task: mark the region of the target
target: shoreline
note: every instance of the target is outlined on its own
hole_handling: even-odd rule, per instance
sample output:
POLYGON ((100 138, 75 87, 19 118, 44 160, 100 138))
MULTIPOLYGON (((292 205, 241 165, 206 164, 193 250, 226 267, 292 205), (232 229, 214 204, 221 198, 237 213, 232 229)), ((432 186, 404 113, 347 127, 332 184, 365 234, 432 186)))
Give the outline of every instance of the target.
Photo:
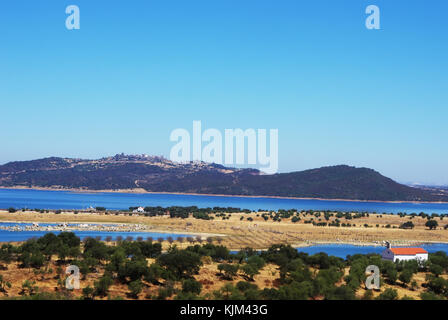
MULTIPOLYGON (((439 232, 439 236, 429 231, 423 237, 417 229, 413 232, 399 229, 385 229, 384 224, 389 223, 397 225, 404 219, 396 216, 385 218, 397 221, 378 221, 376 216, 366 217, 367 220, 358 222, 361 226, 364 222, 371 224, 380 222, 384 226, 381 228, 365 228, 359 227, 349 230, 345 228, 322 228, 312 227, 305 224, 293 224, 285 222, 274 225, 251 213, 255 222, 241 221, 239 217, 244 217, 248 214, 234 214, 231 221, 214 220, 210 221, 196 220, 191 217, 187 219, 174 219, 137 217, 84 214, 62 213, 62 215, 27 212, 9 213, 0 211, 0 228, 7 223, 13 225, 37 223, 41 227, 45 224, 49 224, 51 228, 37 231, 52 232, 72 231, 76 233, 80 231, 103 232, 105 236, 130 232, 139 234, 154 233, 175 237, 182 235, 186 237, 190 235, 199 236, 204 240, 208 237, 220 237, 229 249, 238 251, 250 245, 258 250, 265 250, 274 244, 288 244, 298 249, 312 246, 339 245, 367 246, 382 247, 386 238, 392 245, 406 247, 427 244, 448 244, 448 236, 442 236, 445 232, 439 232), (78 229, 74 224, 81 224, 88 225, 78 229), (65 226, 55 227, 59 224, 65 224, 65 226), (116 225, 118 230, 112 230, 116 225), (327 235, 322 237, 322 232, 327 235)), ((416 225, 421 227, 423 220, 417 218, 416 225)), ((7 231, 24 232, 34 230, 5 230, 7 231)))
MULTIPOLYGON (((348 241, 337 242, 327 241, 310 241, 306 243, 294 244, 290 245, 295 248, 303 248, 315 246, 336 245, 342 245, 340 246, 348 245, 360 247, 371 247, 369 246, 378 247, 384 247, 384 245, 376 242, 370 242, 348 241)), ((392 247, 404 247, 424 245, 444 244, 448 244, 448 242, 442 241, 433 241, 427 240, 429 241, 415 240, 405 240, 401 241, 392 241, 392 247)))
POLYGON ((147 191, 141 188, 127 189, 117 189, 93 190, 73 188, 58 188, 36 187, 28 187, 18 186, 6 187, 0 186, 0 189, 11 190, 25 190, 48 191, 54 191, 89 194, 106 193, 131 194, 150 194, 173 195, 207 196, 214 197, 230 197, 262 199, 269 199, 302 200, 313 200, 333 202, 349 202, 372 203, 389 203, 402 204, 406 203, 415 204, 448 204, 448 202, 438 201, 440 202, 420 201, 399 201, 367 200, 328 198, 317 198, 297 197, 275 196, 238 195, 216 194, 189 193, 181 192, 157 192, 147 191))
MULTIPOLYGON (((137 233, 158 233, 175 235, 190 235, 206 237, 224 237, 227 235, 221 234, 211 233, 184 231, 172 231, 155 228, 149 228, 149 230, 127 230, 129 229, 114 231, 91 229, 79 229, 71 227, 67 229, 58 229, 47 231, 49 230, 27 230, 15 231, 5 230, 3 231, 17 232, 46 231, 50 232, 54 231, 58 232, 63 231, 73 232, 74 231, 100 232, 111 233, 130 233, 128 232, 137 233)), ((43 224, 56 225, 64 223, 69 224, 84 224, 94 226, 99 226, 103 225, 116 226, 122 225, 127 223, 102 222, 62 222, 58 222, 50 221, 52 222, 39 221, 38 224, 43 224)), ((2 223, 19 224, 28 224, 37 223, 34 221, 14 221, 0 220, 0 227, 2 223)), ((130 226, 137 225, 132 223, 128 223, 130 226)))

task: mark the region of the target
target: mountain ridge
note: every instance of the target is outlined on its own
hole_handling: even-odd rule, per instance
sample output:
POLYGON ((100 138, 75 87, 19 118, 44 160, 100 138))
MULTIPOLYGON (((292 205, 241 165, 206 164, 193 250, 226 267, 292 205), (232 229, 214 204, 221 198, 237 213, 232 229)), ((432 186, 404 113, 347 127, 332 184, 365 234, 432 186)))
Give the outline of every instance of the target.
POLYGON ((339 165, 271 175, 267 175, 256 169, 243 169, 226 167, 222 165, 200 162, 176 163, 159 156, 117 154, 117 155, 94 160, 53 157, 27 161, 13 161, 0 166, 0 187, 31 187, 58 189, 105 190, 128 190, 140 188, 148 192, 187 193, 217 195, 256 196, 377 201, 403 201, 448 202, 448 194, 441 190, 416 188, 400 184, 370 168, 361 168, 345 165, 339 165))

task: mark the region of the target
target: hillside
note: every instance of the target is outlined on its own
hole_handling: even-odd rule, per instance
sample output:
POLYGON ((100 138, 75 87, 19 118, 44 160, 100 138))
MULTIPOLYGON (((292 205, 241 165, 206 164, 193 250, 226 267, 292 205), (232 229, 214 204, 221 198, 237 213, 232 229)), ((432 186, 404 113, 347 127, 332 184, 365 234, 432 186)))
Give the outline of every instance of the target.
POLYGON ((238 169, 200 162, 175 163, 161 157, 141 156, 130 156, 123 154, 95 160, 72 159, 55 157, 29 161, 13 162, 0 166, 0 187, 39 187, 65 189, 110 190, 141 188, 151 192, 171 192, 263 196, 271 196, 365 200, 400 201, 448 201, 448 195, 437 190, 429 190, 410 187, 398 183, 371 169, 350 167, 345 165, 335 166, 296 172, 268 175, 264 175, 254 169, 238 169))

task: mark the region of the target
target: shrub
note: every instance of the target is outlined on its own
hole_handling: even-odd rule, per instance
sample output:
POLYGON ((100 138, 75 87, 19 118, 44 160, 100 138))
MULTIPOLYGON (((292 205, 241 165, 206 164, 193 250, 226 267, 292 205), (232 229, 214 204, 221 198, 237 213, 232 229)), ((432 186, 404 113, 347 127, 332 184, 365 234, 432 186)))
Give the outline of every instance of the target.
POLYGON ((409 283, 410 283, 411 279, 412 279, 413 273, 411 270, 407 269, 406 269, 402 271, 399 276, 399 280, 405 284, 405 285, 409 283))
POLYGON ((239 265, 236 265, 224 263, 218 265, 218 269, 221 274, 225 279, 229 280, 233 280, 233 277, 235 277, 239 269, 239 265))
POLYGON ((143 284, 140 279, 133 281, 128 284, 129 294, 132 298, 138 298, 138 296, 142 290, 143 286, 143 284))
POLYGON ((165 268, 174 275, 177 280, 180 280, 181 278, 190 277, 195 274, 199 273, 199 269, 202 264, 199 254, 186 250, 174 250, 167 253, 160 255, 157 261, 160 265, 165 268))
POLYGON ((410 221, 406 222, 402 224, 401 224, 399 228, 402 229, 412 229, 414 228, 414 224, 410 221))
POLYGON ((425 226, 429 228, 431 230, 436 229, 438 225, 438 222, 435 220, 428 220, 425 224, 425 226))
POLYGON ((375 299, 378 300, 397 300, 398 296, 398 294, 397 290, 389 288, 388 288, 375 299))
POLYGON ((113 282, 111 277, 107 274, 105 274, 97 281, 95 281, 94 286, 95 290, 94 295, 103 297, 107 295, 108 293, 109 288, 112 283, 113 282))
POLYGON ((94 298, 95 289, 89 286, 88 286, 82 289, 82 296, 84 300, 93 300, 94 298))
POLYGON ((193 279, 187 279, 183 281, 182 286, 182 292, 187 293, 192 293, 198 295, 201 293, 202 288, 202 284, 199 282, 193 279))
POLYGON ((258 274, 259 274, 259 270, 258 269, 255 265, 251 264, 246 264, 241 267, 241 270, 251 282, 252 281, 254 280, 253 277, 258 274))

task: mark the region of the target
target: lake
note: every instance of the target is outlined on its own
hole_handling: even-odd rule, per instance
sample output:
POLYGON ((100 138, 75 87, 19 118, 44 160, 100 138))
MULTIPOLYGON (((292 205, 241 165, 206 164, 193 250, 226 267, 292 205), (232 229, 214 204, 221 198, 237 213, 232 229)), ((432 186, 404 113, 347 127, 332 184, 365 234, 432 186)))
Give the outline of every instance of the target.
MULTIPOLYGON (((297 248, 298 251, 307 253, 311 255, 321 252, 324 252, 331 256, 336 256, 345 259, 347 255, 376 253, 379 254, 384 250, 384 247, 376 246, 362 246, 343 244, 324 244, 322 245, 314 245, 307 247, 301 247, 297 248)), ((82 239, 89 237, 95 238, 99 237, 104 241, 109 235, 114 241, 120 236, 124 239, 130 236, 135 240, 141 236, 145 241, 149 236, 156 240, 161 237, 165 240, 169 237, 176 239, 179 237, 185 238, 193 235, 170 233, 146 232, 127 232, 101 231, 69 230, 82 239)), ((58 235, 61 231, 10 231, 0 229, 0 242, 12 242, 25 241, 31 238, 38 238, 50 232, 58 235)), ((448 253, 448 243, 435 243, 433 244, 424 244, 417 246, 423 248, 431 253, 439 251, 443 251, 448 253)), ((0 222, 0 228, 5 227, 18 227, 22 228, 33 225, 30 223, 12 223, 0 222)), ((53 223, 39 223, 39 227, 54 226, 58 225, 53 223)), ((68 224, 68 226, 75 226, 78 224, 68 224)), ((235 253, 238 251, 231 251, 235 253)))
MULTIPOLYGON (((448 213, 448 204, 430 203, 398 203, 376 202, 319 200, 290 199, 270 198, 266 197, 254 198, 223 196, 164 194, 107 193, 82 193, 66 191, 49 191, 25 189, 0 189, 0 208, 13 207, 17 208, 62 209, 85 209, 89 207, 101 206, 112 210, 127 209, 131 206, 159 206, 166 207, 171 206, 226 207, 234 207, 253 210, 264 209, 268 210, 289 209, 307 210, 311 209, 317 210, 361 211, 395 213, 401 212, 412 213, 448 213)), ((298 250, 311 254, 322 252, 344 258, 348 255, 357 254, 380 253, 383 249, 382 247, 329 244, 330 245, 316 245, 309 247, 298 248, 298 250)), ((91 237, 100 237, 104 239, 108 236, 115 238, 119 236, 125 238, 131 235, 135 239, 141 235, 144 239, 151 236, 155 239, 171 237, 176 238, 180 236, 185 237, 189 235, 167 233, 86 231, 74 231, 80 238, 91 237)), ((23 241, 32 237, 39 237, 45 234, 45 231, 28 231, 16 232, 0 230, 0 241, 23 241)), ((429 252, 443 251, 448 252, 448 244, 428 244, 422 246, 429 252)))
MULTIPOLYGON (((165 241, 169 237, 173 237, 174 240, 180 237, 186 238, 195 235, 191 235, 172 233, 146 232, 106 231, 68 230, 71 232, 75 233, 81 240, 87 237, 91 237, 94 238, 99 237, 104 241, 106 237, 111 236, 112 240, 116 240, 120 235, 124 239, 130 236, 135 240, 139 237, 143 237, 145 241, 148 237, 152 237, 155 240, 162 237, 165 241)), ((0 229, 0 242, 12 242, 25 241, 31 238, 39 238, 49 232, 56 234, 60 234, 60 231, 12 231, 0 229)), ((22 228, 26 226, 31 226, 31 223, 8 223, 0 222, 0 227, 6 227, 17 226, 22 228)), ((44 223, 39 223, 40 227, 49 226, 55 226, 58 224, 44 223)), ((68 224, 69 227, 77 224, 68 224)))
POLYGON ((166 194, 106 193, 82 193, 66 191, 49 191, 25 189, 0 189, 0 208, 6 208, 13 207, 17 208, 62 209, 84 209, 99 206, 112 210, 127 209, 132 206, 159 206, 166 207, 170 206, 227 207, 234 207, 255 210, 261 209, 272 210, 284 209, 313 210, 365 211, 383 213, 396 213, 400 212, 413 213, 425 212, 429 214, 434 213, 440 214, 448 212, 448 203, 398 203, 326 200, 290 199, 271 198, 267 197, 254 198, 227 196, 166 194))

